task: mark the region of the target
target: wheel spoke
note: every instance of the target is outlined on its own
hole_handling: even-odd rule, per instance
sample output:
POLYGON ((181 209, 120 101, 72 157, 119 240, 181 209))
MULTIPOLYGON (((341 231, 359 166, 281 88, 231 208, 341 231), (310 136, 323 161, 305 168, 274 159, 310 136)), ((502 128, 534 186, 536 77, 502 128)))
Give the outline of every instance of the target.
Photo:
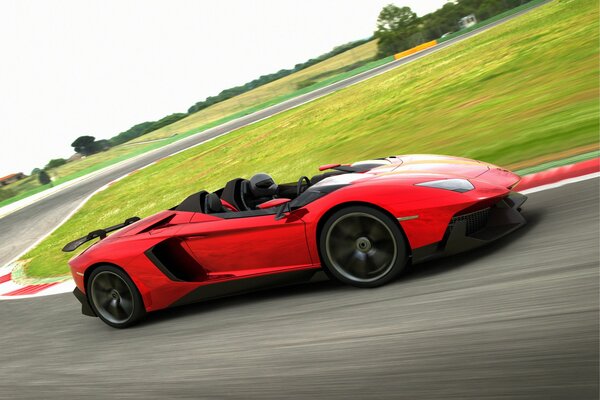
POLYGON ((358 220, 360 227, 360 232, 363 234, 367 234, 367 237, 372 228, 373 224, 371 220, 369 218, 361 217, 356 219, 358 220))
POLYGON ((354 240, 357 234, 356 225, 348 221, 343 221, 343 223, 338 224, 335 228, 335 232, 334 230, 335 235, 348 240, 354 240))
POLYGON ((373 242, 378 243, 385 241, 389 241, 390 237, 389 238, 389 234, 386 230, 381 224, 377 223, 373 223, 369 225, 368 236, 373 242))
POLYGON ((358 251, 355 251, 348 264, 346 268, 355 276, 360 277, 364 277, 367 270, 366 262, 367 258, 366 254, 358 251))
POLYGON ((362 218, 358 217, 349 217, 351 218, 347 218, 344 222, 345 224, 349 225, 349 227, 357 233, 362 233, 363 231, 363 227, 361 222, 362 218))
POLYGON ((117 289, 117 287, 119 279, 116 275, 112 274, 106 274, 103 276, 105 276, 112 290, 113 289, 117 289))
POLYGON ((120 280, 116 286, 116 288, 122 296, 125 295, 129 295, 130 291, 129 287, 128 286, 124 281, 120 280))
POLYGON ((343 247, 338 247, 334 250, 332 255, 335 259, 339 261, 343 260, 347 260, 351 257, 354 252, 354 248, 350 246, 347 246, 343 247))
POLYGON ((340 265, 345 266, 349 265, 353 260, 355 258, 354 255, 355 250, 353 248, 342 260, 338 260, 340 265))
POLYGON ((380 250, 375 250, 370 254, 370 258, 373 262, 377 269, 383 267, 387 266, 387 265, 391 260, 393 257, 393 255, 384 251, 380 250))
POLYGON ((129 299, 121 298, 120 303, 120 305, 127 314, 129 315, 133 309, 133 302, 129 299))
POLYGON ((95 289, 98 289, 104 292, 109 292, 111 289, 110 283, 105 279, 101 279, 104 277, 98 277, 94 282, 95 289))
POLYGON ((335 235, 333 235, 329 238, 330 242, 330 245, 337 249, 338 247, 347 248, 352 247, 355 241, 350 238, 335 235))
POLYGON ((367 273, 367 275, 372 275, 378 271, 381 267, 382 266, 377 265, 372 256, 368 255, 366 259, 367 273))
POLYGON ((128 318, 129 314, 123 309, 122 305, 117 302, 115 305, 114 310, 114 316, 119 320, 124 320, 128 318))
POLYGON ((111 306, 112 298, 107 298, 102 302, 101 307, 101 308, 105 310, 109 310, 111 306))

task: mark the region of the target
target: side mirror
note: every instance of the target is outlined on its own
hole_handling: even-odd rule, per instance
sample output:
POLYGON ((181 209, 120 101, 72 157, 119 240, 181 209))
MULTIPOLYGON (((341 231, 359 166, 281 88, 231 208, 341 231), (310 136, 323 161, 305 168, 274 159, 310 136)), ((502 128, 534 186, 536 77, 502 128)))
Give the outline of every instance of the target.
POLYGON ((276 198, 263 203, 262 203, 257 206, 258 209, 266 209, 274 207, 280 206, 287 203, 291 201, 291 199, 287 198, 276 198))
POLYGON ((290 203, 291 199, 287 198, 276 198, 260 204, 257 207, 260 209, 265 209, 275 207, 279 207, 275 216, 275 220, 281 220, 285 215, 285 213, 290 211, 290 203))

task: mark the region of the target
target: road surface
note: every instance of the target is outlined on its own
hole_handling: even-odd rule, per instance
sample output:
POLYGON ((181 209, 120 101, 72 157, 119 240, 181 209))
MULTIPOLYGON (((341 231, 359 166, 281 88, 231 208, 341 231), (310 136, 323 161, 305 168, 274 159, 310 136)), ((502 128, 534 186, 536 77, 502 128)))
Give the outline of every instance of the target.
POLYGON ((514 234, 475 252, 423 264, 398 281, 378 289, 358 289, 335 285, 326 281, 219 300, 149 315, 148 321, 130 330, 114 330, 96 319, 80 315, 78 303, 71 294, 0 302, 0 398, 104 398, 112 396, 125 399, 308 399, 313 398, 344 399, 598 399, 599 239, 599 179, 594 179, 532 194, 523 210, 530 224, 514 234))

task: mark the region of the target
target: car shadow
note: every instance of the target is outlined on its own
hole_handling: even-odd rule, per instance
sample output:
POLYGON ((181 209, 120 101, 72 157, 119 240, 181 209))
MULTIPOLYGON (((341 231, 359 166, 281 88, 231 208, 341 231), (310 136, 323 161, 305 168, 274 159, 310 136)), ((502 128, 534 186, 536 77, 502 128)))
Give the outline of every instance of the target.
POLYGON ((324 273, 319 271, 311 282, 298 283, 274 288, 270 288, 242 294, 202 301, 197 303, 179 306, 174 308, 165 309, 150 313, 147 318, 133 328, 148 326, 170 320, 188 316, 214 312, 220 310, 240 307, 252 303, 257 303, 263 301, 273 301, 280 300, 287 297, 305 295, 309 293, 314 294, 346 289, 348 288, 328 279, 324 273))
MULTIPOLYGON (((235 307, 240 307, 249 303, 265 301, 276 301, 288 297, 305 295, 310 294, 329 293, 333 291, 344 291, 363 290, 352 287, 346 286, 330 280, 324 272, 318 271, 310 282, 293 284, 288 286, 267 289, 229 297, 225 297, 153 312, 139 324, 129 329, 139 329, 180 318, 212 312, 235 307)), ((517 231, 499 240, 474 250, 444 258, 440 258, 409 267, 393 285, 400 285, 463 268, 478 260, 483 259, 499 252, 530 233, 543 218, 545 213, 542 209, 522 212, 528 223, 517 231)))

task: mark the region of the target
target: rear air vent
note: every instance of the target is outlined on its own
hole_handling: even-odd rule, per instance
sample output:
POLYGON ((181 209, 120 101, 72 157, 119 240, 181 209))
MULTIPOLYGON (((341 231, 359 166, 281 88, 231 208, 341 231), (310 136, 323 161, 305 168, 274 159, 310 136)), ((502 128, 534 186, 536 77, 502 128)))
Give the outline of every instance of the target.
POLYGON ((188 252, 184 242, 177 238, 170 238, 156 245, 145 252, 146 256, 169 278, 175 281, 198 282, 206 280, 207 276, 206 272, 188 252))

